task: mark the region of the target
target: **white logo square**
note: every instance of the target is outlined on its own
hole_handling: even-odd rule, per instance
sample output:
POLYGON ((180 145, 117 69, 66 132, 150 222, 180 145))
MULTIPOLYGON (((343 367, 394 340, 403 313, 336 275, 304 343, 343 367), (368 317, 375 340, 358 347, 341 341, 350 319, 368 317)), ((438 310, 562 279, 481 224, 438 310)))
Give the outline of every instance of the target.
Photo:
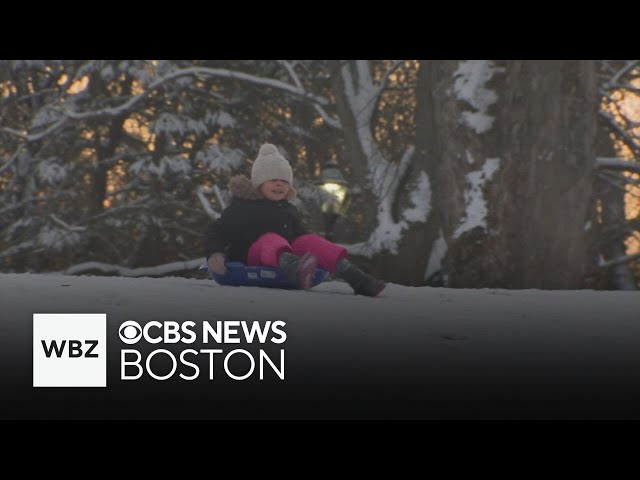
POLYGON ((33 314, 33 387, 106 387, 106 314, 89 313, 85 314, 33 314))

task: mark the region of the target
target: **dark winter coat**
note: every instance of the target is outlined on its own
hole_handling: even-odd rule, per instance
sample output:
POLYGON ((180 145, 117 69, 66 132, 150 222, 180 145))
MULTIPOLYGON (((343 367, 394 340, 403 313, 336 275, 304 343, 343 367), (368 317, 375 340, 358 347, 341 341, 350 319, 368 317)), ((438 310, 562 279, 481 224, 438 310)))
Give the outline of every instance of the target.
POLYGON ((236 176, 231 179, 229 187, 233 197, 232 202, 223 212, 220 218, 210 225, 206 233, 204 241, 205 255, 207 259, 215 252, 224 252, 228 261, 235 261, 246 262, 250 246, 263 234, 271 232, 282 236, 291 242, 296 238, 307 233, 302 223, 300 214, 297 208, 287 200, 273 201, 264 198, 253 189, 249 179, 244 176, 236 176))

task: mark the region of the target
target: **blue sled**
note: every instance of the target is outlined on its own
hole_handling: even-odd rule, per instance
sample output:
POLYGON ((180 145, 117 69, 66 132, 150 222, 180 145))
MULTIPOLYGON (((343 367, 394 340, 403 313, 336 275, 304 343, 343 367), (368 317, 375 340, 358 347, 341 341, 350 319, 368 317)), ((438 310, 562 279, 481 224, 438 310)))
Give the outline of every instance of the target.
MULTIPOLYGON (((223 276, 210 271, 206 264, 201 266, 200 269, 209 273, 213 280, 220 285, 229 286, 249 286, 273 288, 288 289, 297 289, 296 285, 290 282, 282 269, 274 267, 262 266, 247 266, 241 262, 226 262, 225 264, 227 271, 223 276)), ((329 272, 317 267, 312 288, 327 280, 329 276, 329 272)))

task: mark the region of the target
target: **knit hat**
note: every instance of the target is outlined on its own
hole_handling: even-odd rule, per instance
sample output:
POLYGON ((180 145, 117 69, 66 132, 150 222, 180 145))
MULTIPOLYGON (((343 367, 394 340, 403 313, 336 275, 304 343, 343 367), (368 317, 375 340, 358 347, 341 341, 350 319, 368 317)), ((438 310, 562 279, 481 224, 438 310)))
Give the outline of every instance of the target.
POLYGON ((253 164, 251 172, 251 184, 254 189, 257 189, 266 181, 278 179, 286 180, 292 188, 293 184, 293 174, 292 169, 288 161, 279 153, 277 148, 272 144, 265 143, 261 146, 257 157, 253 164))

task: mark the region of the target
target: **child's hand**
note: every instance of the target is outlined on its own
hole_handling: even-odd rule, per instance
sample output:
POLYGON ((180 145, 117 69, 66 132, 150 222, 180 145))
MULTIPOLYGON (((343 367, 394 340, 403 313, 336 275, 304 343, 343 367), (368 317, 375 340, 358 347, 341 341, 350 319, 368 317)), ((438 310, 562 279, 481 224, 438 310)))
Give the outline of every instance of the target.
POLYGON ((225 262, 225 255, 222 253, 215 253, 210 256, 208 260, 208 264, 209 270, 217 274, 221 275, 225 275, 226 271, 225 262))

